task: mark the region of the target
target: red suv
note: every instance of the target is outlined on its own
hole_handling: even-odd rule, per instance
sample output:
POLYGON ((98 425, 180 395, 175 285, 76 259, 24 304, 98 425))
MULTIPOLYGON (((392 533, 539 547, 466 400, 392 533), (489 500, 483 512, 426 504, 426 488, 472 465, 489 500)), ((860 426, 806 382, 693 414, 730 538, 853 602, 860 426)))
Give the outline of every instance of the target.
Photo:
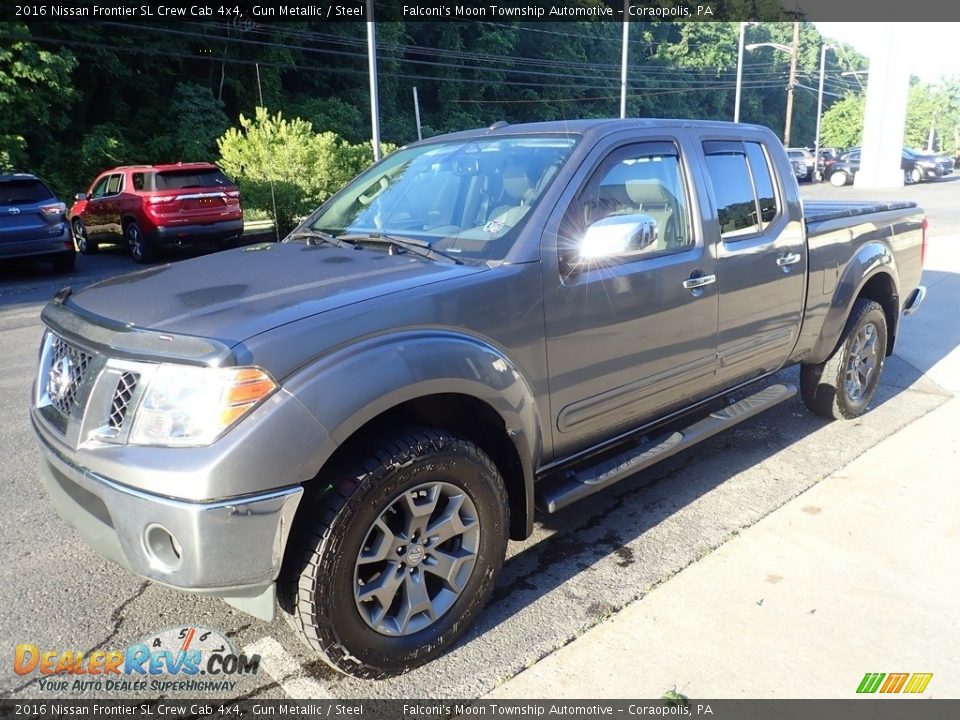
POLYGON ((96 252, 100 243, 126 242, 136 263, 146 263, 153 259, 157 246, 178 245, 193 241, 211 241, 226 248, 243 232, 243 215, 238 188, 215 165, 208 163, 179 163, 166 165, 128 166, 104 171, 95 179, 86 193, 78 193, 70 213, 71 225, 80 253, 88 254, 96 252))

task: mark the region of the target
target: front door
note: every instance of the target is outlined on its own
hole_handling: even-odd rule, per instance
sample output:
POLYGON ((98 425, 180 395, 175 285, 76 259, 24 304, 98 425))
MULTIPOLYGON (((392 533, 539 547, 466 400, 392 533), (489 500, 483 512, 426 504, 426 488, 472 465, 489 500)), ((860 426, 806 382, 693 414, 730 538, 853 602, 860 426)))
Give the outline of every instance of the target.
MULTIPOLYGON (((716 271, 712 248, 706 247, 694 217, 689 167, 676 138, 660 138, 646 142, 633 142, 611 148, 597 163, 563 212, 555 248, 556 257, 542 263, 550 392, 555 456, 569 455, 617 432, 629 430, 667 408, 688 402, 709 387, 716 363, 717 299, 716 271)), ((544 248, 555 247, 545 237, 544 248)))

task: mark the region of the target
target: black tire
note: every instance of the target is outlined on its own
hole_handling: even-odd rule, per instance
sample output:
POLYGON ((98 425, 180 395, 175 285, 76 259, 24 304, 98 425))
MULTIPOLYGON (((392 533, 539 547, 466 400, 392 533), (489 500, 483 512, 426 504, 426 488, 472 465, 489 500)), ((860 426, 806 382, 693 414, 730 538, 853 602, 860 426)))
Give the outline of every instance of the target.
POLYGON ((910 170, 910 176, 913 183, 916 184, 923 182, 924 178, 923 171, 919 168, 915 167, 911 172, 910 170))
POLYGON ((52 256, 50 260, 54 270, 59 273, 67 273, 71 272, 75 269, 76 259, 76 255, 73 251, 61 254, 52 256))
POLYGON ((75 242, 77 249, 81 254, 90 255, 97 253, 99 249, 97 242, 90 240, 85 227, 81 219, 78 217, 73 219, 71 225, 75 242))
POLYGON ((134 221, 129 221, 124 226, 124 238, 126 241, 132 257, 139 264, 146 264, 152 262, 155 258, 155 249, 149 245, 138 223, 134 221))
POLYGON ((835 187, 841 187, 847 185, 849 182, 849 177, 845 171, 839 170, 832 173, 828 179, 831 185, 835 187))
POLYGON ((860 299, 855 302, 839 345, 825 362, 814 365, 802 365, 800 378, 802 399, 808 408, 817 415, 830 419, 853 419, 863 414, 876 393, 885 360, 888 337, 886 317, 882 307, 875 301, 860 299), (867 353, 866 346, 872 341, 872 352, 867 353), (872 364, 868 367, 867 357, 872 358, 872 364), (863 341, 867 335, 873 340, 863 341))
POLYGON ((440 656, 469 627, 490 596, 503 562, 509 529, 509 505, 502 477, 491 459, 473 443, 443 430, 418 429, 378 444, 378 448, 347 469, 316 480, 301 503, 278 588, 280 609, 307 645, 336 670, 359 678, 377 679, 400 674, 440 656), (386 524, 402 526, 418 513, 396 511, 436 486, 465 497, 455 504, 448 493, 442 502, 427 500, 428 513, 421 531, 384 533, 375 543, 371 538, 386 524), (464 556, 464 552, 472 562, 458 565, 454 577, 459 589, 442 583, 436 574, 437 557, 464 556), (445 525, 446 512, 468 528, 448 542, 425 531, 445 525), (412 614, 412 586, 417 585, 428 594, 432 587, 428 613, 412 614), (378 614, 392 621, 392 609, 404 617, 404 626, 391 635, 373 625, 378 614), (392 584, 385 604, 376 592, 361 589, 383 587, 392 584), (361 562, 361 554, 377 574, 361 578, 370 566, 361 562), (442 592, 447 608, 435 613, 442 592), (468 549, 463 537, 474 532, 468 549), (410 552, 393 545, 406 542, 410 552), (384 560, 370 560, 372 552, 384 560), (465 517, 460 508, 470 509, 465 517))

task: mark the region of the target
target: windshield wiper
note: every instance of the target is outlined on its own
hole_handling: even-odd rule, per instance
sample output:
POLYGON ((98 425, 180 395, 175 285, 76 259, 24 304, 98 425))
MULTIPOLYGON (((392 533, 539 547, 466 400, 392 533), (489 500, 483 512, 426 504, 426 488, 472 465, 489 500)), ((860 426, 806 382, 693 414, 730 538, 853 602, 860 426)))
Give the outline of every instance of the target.
POLYGON ((315 245, 320 244, 316 241, 333 245, 337 247, 344 247, 344 243, 334 235, 325 232, 309 229, 307 230, 302 230, 291 233, 287 238, 294 239, 306 239, 310 245, 315 245))
POLYGON ((360 243, 383 244, 393 246, 427 259, 443 258, 458 265, 463 263, 460 259, 433 248, 430 242, 413 238, 393 236, 380 232, 375 232, 367 234, 354 234, 337 236, 337 240, 353 243, 360 243))

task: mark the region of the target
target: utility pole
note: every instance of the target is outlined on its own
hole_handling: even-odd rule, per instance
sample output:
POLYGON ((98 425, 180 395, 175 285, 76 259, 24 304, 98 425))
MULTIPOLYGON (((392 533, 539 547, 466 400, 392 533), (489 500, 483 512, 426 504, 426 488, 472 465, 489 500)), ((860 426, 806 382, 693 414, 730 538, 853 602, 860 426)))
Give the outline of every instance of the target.
POLYGON ((790 73, 787 93, 786 114, 783 146, 790 147, 792 115, 793 111, 794 89, 796 82, 796 74, 799 46, 800 22, 795 19, 793 25, 793 41, 791 47, 790 73))
POLYGON ((422 140, 422 131, 419 105, 417 87, 413 86, 413 97, 415 113, 416 126, 417 130, 418 140, 422 140))

